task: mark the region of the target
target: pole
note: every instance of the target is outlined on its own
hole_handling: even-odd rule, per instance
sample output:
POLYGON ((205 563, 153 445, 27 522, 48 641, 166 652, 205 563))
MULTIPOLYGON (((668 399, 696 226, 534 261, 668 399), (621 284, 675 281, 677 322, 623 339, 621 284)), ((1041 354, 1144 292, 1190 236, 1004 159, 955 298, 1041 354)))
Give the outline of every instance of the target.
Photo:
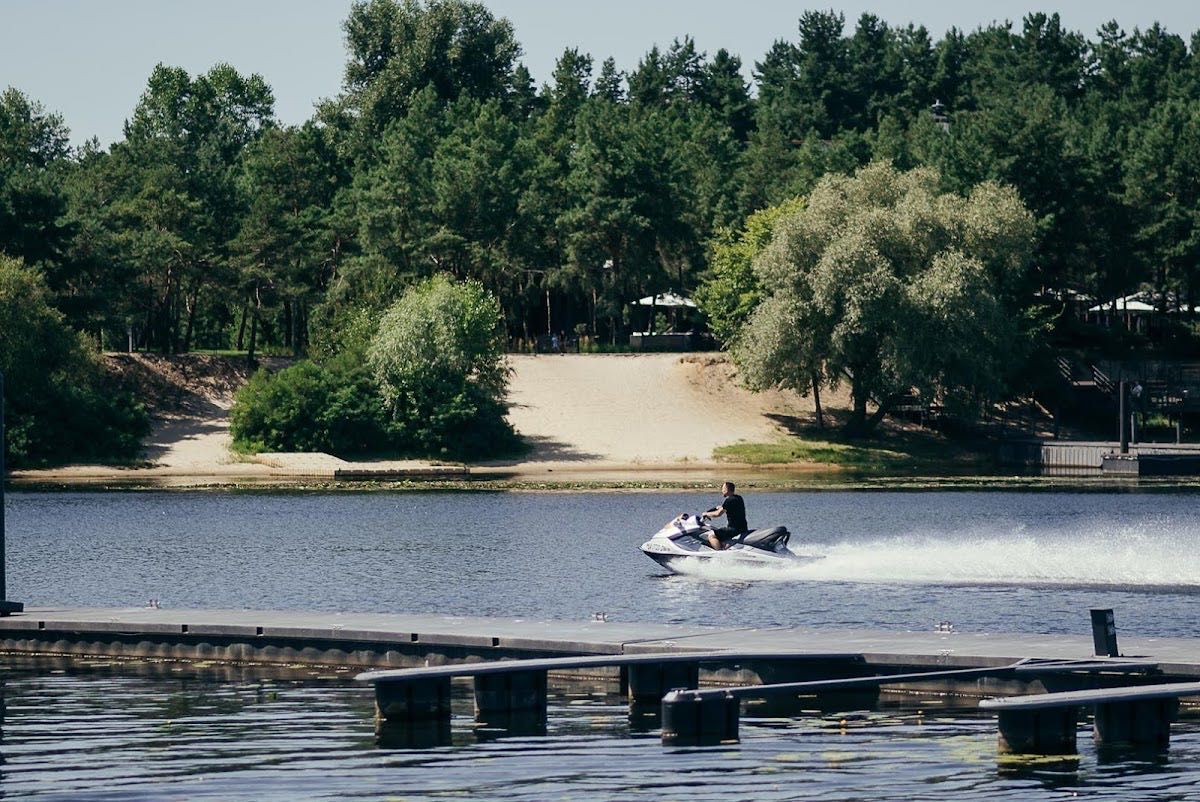
POLYGON ((4 485, 6 440, 4 414, 5 403, 4 398, 4 374, 0 370, 0 600, 6 599, 5 562, 5 506, 4 485))
POLYGON ((4 374, 0 370, 0 616, 7 616, 15 612, 23 612, 23 603, 7 601, 6 588, 5 519, 5 502, 4 487, 5 465, 5 428, 4 413, 5 409, 4 396, 4 374))
POLYGON ((1127 390, 1125 380, 1119 381, 1119 428, 1120 454, 1127 454, 1129 451, 1129 441, 1128 424, 1126 411, 1127 390))

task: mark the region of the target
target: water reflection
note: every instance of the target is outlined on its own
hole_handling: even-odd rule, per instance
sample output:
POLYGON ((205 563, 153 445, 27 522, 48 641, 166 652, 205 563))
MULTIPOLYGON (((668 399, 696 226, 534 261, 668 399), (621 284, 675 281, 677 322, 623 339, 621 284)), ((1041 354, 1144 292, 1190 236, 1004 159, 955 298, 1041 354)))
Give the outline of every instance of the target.
POLYGON ((1049 790, 1057 790, 1077 785, 1079 781, 1080 756, 1076 755, 1048 755, 1044 756, 1032 755, 1019 755, 999 753, 996 758, 997 777, 1037 782, 1042 788, 1049 790))
POLYGON ((393 721, 378 719, 376 723, 376 743, 383 749, 396 749, 420 750, 452 745, 453 741, 451 724, 449 720, 437 721, 393 721))
POLYGON ((637 732, 623 699, 612 690, 552 685, 543 736, 477 727, 470 686, 454 685, 451 724, 378 733, 370 688, 324 671, 297 676, 245 667, 232 669, 162 663, 81 663, 0 659, 0 794, 41 800, 203 798, 252 802, 305 799, 432 800, 454 797, 531 801, 566 797, 593 800, 660 800, 665 798, 787 800, 870 799, 909 800, 1059 800, 1066 791, 1096 799, 1180 800, 1200 795, 1200 727, 1186 717, 1175 726, 1170 753, 1150 756, 1099 752, 1083 737, 1077 757, 1036 760, 997 757, 995 719, 923 699, 891 700, 871 709, 826 714, 809 707, 798 716, 743 718, 740 744, 708 749, 663 749, 656 731, 637 732))

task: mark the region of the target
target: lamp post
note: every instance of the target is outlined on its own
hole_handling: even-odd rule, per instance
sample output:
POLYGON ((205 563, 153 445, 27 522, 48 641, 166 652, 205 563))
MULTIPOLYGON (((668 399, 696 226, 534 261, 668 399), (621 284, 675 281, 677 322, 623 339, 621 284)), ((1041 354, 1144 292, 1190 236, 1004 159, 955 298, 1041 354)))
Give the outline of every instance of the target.
POLYGON ((5 504, 4 487, 5 465, 4 457, 5 453, 4 396, 4 375, 0 370, 0 616, 7 616, 17 612, 24 612, 24 603, 8 601, 6 592, 5 549, 5 504))
POLYGON ((1130 418, 1129 424, 1131 440, 1133 444, 1138 444, 1138 434, 1137 423, 1138 413, 1141 408, 1143 388, 1139 381, 1136 381, 1130 391, 1131 398, 1131 402, 1129 414, 1130 418))
POLYGON ((946 106, 939 100, 935 100, 930 109, 931 114, 934 121, 944 132, 949 132, 950 128, 949 118, 947 114, 946 106))
POLYGON ((1127 428, 1126 407, 1128 393, 1125 380, 1120 380, 1118 387, 1119 391, 1118 406, 1119 428, 1120 454, 1127 454, 1129 451, 1129 436, 1127 428))

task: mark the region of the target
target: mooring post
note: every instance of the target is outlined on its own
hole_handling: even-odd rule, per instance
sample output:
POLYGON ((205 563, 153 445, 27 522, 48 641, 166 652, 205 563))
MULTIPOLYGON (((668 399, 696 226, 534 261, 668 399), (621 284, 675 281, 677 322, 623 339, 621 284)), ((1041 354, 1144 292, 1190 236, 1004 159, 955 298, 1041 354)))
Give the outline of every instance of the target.
POLYGON ((1094 652, 1096 656, 1113 657, 1120 657, 1117 641, 1114 613, 1112 609, 1091 609, 1090 613, 1094 644, 1094 652))
POLYGON ((1127 389, 1125 381, 1121 380, 1119 383, 1119 430, 1120 454, 1128 454, 1129 450, 1129 441, 1128 422, 1126 417, 1127 405, 1127 389))
POLYGON ((547 706, 547 670, 532 670, 490 674, 482 674, 474 676, 474 692, 476 720, 483 725, 522 734, 537 734, 545 731, 547 706))
POLYGON ((1000 711, 998 717, 999 738, 998 743, 1000 752, 1014 754, 1033 754, 1048 755, 1071 754, 1076 753, 1077 706, 1028 710, 1000 711))
POLYGON ((23 612, 24 607, 22 603, 7 600, 6 582, 5 523, 5 499, 4 488, 6 438, 4 414, 5 410, 4 395, 5 390, 4 375, 0 370, 0 616, 7 616, 17 612, 23 612))
POLYGON ((1093 735, 1096 744, 1106 747, 1132 746, 1165 749, 1169 746, 1171 722, 1177 718, 1179 703, 1178 698, 1161 698, 1142 701, 1132 701, 1100 703, 1095 706, 1093 735))
POLYGON ((740 701, 730 692, 717 697, 699 697, 682 690, 672 690, 662 698, 662 745, 681 746, 707 746, 739 741, 740 701))
POLYGON ((636 664, 628 666, 628 677, 629 699, 632 704, 643 706, 649 705, 658 708, 667 692, 673 689, 696 689, 699 685, 699 661, 694 661, 644 664, 636 664))

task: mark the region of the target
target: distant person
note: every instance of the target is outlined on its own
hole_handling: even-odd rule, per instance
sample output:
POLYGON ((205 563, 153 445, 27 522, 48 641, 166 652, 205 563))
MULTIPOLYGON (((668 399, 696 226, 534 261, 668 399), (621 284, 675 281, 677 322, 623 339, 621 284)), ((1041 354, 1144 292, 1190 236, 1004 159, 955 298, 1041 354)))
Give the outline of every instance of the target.
POLYGON ((741 496, 736 494, 734 483, 727 481, 721 485, 722 500, 719 505, 703 513, 701 517, 706 520, 711 520, 722 516, 726 517, 727 525, 716 529, 707 536, 708 543, 714 550, 722 550, 728 548, 730 540, 749 531, 746 517, 744 501, 741 496))
POLYGON ((551 352, 556 353, 560 352, 560 339, 558 334, 551 334, 551 352))

